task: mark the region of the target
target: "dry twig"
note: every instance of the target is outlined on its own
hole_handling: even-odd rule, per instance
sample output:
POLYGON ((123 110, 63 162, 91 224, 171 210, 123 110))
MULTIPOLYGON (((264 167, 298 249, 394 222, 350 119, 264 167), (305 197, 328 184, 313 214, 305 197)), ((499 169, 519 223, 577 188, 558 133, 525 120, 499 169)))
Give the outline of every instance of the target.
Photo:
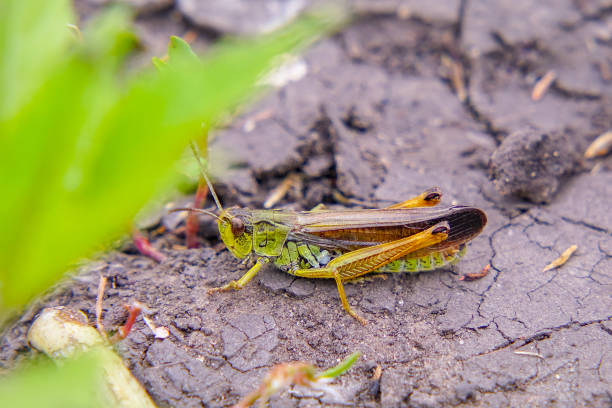
POLYGON ((556 79, 556 72, 550 70, 536 82, 532 91, 531 97, 533 101, 537 101, 541 99, 556 79))
POLYGON ((299 183, 300 179, 299 175, 295 173, 291 173, 272 191, 262 206, 267 209, 271 208, 279 202, 287 193, 291 188, 296 186, 299 183))
POLYGON ((478 273, 469 273, 462 275, 459 279, 459 280, 464 281, 470 281, 479 279, 484 277, 487 276, 490 270, 491 266, 492 265, 488 264, 482 269, 482 271, 478 273))
POLYGON ((572 245, 567 249, 556 259, 546 266, 541 272, 545 272, 558 267, 562 266, 571 256, 576 250, 578 248, 577 245, 572 245))
POLYGON ((96 328, 102 335, 104 330, 102 322, 102 305, 104 294, 105 289, 107 282, 107 277, 101 275, 100 277, 97 294, 96 303, 96 328))
POLYGON ((612 148, 612 131, 609 131, 602 134, 593 141, 585 151, 584 156, 587 160, 598 156, 606 155, 612 148))

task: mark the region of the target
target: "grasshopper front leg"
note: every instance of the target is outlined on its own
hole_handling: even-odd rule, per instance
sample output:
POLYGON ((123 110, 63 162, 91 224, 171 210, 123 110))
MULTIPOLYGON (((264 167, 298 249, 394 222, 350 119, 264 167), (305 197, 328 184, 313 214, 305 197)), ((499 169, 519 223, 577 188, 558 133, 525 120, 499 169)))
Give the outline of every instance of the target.
POLYGON ((231 281, 227 284, 221 287, 216 288, 212 288, 208 290, 209 294, 217 292, 227 291, 232 289, 237 290, 241 289, 254 277, 264 264, 266 264, 270 259, 263 257, 259 257, 256 262, 239 280, 235 281, 236 280, 231 281))
POLYGON ((293 272, 294 275, 309 278, 333 278, 336 282, 341 302, 345 310, 353 317, 365 326, 366 320, 359 316, 350 308, 343 287, 343 281, 350 280, 374 271, 383 266, 410 253, 430 246, 445 240, 448 236, 450 228, 448 222, 444 221, 439 223, 428 229, 414 235, 390 242, 363 248, 343 254, 329 262, 327 266, 322 268, 302 269, 293 272))

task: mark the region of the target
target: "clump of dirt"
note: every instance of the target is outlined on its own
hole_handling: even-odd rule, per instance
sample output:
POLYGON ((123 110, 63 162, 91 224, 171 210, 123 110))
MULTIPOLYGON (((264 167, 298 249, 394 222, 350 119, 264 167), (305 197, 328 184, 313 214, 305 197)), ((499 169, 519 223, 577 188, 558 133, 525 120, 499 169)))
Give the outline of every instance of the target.
POLYGON ((578 151, 575 141, 576 137, 571 131, 549 132, 544 133, 535 129, 524 129, 507 136, 491 157, 490 170, 493 181, 498 191, 503 195, 515 195, 529 200, 535 203, 546 203, 550 201, 558 189, 563 179, 574 173, 581 168, 581 156, 578 151))

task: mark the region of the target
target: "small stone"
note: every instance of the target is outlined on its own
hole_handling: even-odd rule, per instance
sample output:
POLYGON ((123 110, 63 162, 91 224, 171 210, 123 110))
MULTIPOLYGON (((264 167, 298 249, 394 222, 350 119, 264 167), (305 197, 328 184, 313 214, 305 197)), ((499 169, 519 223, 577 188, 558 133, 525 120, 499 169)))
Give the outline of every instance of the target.
POLYGON ((253 339, 259 336, 268 331, 262 315, 252 314, 243 314, 229 321, 229 324, 239 330, 246 335, 249 339, 253 339))
POLYGON ((308 159, 306 163, 303 168, 304 173, 308 176, 313 178, 322 176, 324 174, 333 166, 333 159, 331 155, 325 154, 317 155, 308 159))
POLYGON ((270 270, 271 268, 266 268, 258 274, 259 279, 259 283, 266 288, 274 292, 278 292, 283 290, 289 288, 295 278, 288 274, 278 271, 270 270))
POLYGON ((315 283, 307 279, 296 279, 287 289, 287 293, 298 298, 309 297, 314 291, 315 283))
POLYGON ((107 270, 106 275, 111 277, 123 275, 125 274, 127 270, 125 266, 121 264, 115 263, 113 263, 109 265, 107 270))
POLYGON ((195 23, 202 27, 224 33, 247 35, 268 32, 280 27, 294 18, 306 5, 305 0, 225 0, 221 2, 206 0, 177 0, 177 5, 182 14, 195 23))
POLYGON ((174 324, 176 327, 184 331, 188 331, 199 330, 201 327, 201 321, 200 317, 196 316, 186 316, 175 319, 174 324))
POLYGON ((132 7, 139 13, 150 13, 165 9, 171 6, 174 0, 120 0, 121 3, 124 3, 132 7))
POLYGON ((363 290, 364 297, 361 303, 361 307, 365 310, 372 313, 384 312, 393 313, 395 309, 395 304, 396 296, 390 291, 390 282, 381 282, 379 278, 372 282, 368 282, 364 287, 364 292, 363 290))
POLYGON ((476 386, 473 384, 467 382, 463 382, 458 384, 455 388, 455 392, 456 396, 461 402, 465 402, 465 401, 473 396, 476 390, 476 386))
MULTIPOLYGON (((135 9, 139 13, 151 13, 157 11, 162 10, 171 6, 174 0, 118 0, 117 2, 127 5, 135 9)), ((110 4, 113 1, 109 0, 86 0, 86 2, 92 5, 97 6, 101 6, 110 4)))
POLYGON ((413 407, 426 408, 435 408, 441 406, 436 400, 435 396, 417 391, 414 391, 411 395, 409 400, 410 402, 409 406, 413 407))
POLYGON ((223 355, 227 358, 234 356, 237 352, 241 350, 245 343, 247 339, 247 337, 244 333, 237 329, 232 327, 225 327, 222 332, 222 338, 224 345, 224 350, 223 355))

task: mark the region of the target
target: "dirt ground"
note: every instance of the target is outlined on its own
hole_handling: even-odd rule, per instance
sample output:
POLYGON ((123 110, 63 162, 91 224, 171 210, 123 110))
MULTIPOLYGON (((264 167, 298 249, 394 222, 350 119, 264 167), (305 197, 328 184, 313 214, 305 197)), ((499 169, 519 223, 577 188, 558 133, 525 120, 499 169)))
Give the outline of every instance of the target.
MULTIPOLYGON (((278 206, 306 210, 320 202, 337 205, 336 194, 380 206, 404 200, 432 186, 442 187, 444 204, 470 204, 485 210, 489 223, 454 269, 412 275, 400 274, 346 286, 349 302, 369 323, 364 327, 342 310, 334 281, 298 279, 267 266, 241 292, 207 295, 207 289, 240 277, 246 269, 219 245, 211 221, 202 220, 204 248, 179 250, 184 238, 169 233, 153 236, 153 244, 169 257, 161 265, 136 253, 131 247, 81 267, 80 273, 33 307, 1 334, 0 366, 8 367, 33 353, 25 343, 25 331, 44 305, 62 305, 82 310, 93 318, 99 275, 107 276, 112 283, 103 302, 105 327, 121 325, 127 316, 122 305, 136 299, 150 308, 152 321, 169 329, 170 337, 157 340, 141 320, 117 349, 159 406, 229 406, 255 388, 272 364, 303 359, 326 369, 358 349, 364 355, 348 373, 337 380, 337 396, 297 387, 272 398, 271 407, 356 406, 360 407, 519 406, 612 406, 612 156, 586 161, 582 153, 594 138, 612 128, 612 1, 417 1, 354 2, 360 17, 340 33, 315 45, 303 56, 307 75, 270 93, 226 129, 218 131, 211 152, 234 163, 217 181, 223 203, 258 207, 287 174, 297 173, 301 181, 278 206), (579 248, 563 267, 542 273, 543 268, 574 243, 579 248), (532 89, 549 70, 557 78, 539 100, 533 101, 532 89), (458 280, 460 274, 480 271, 488 263, 492 269, 486 277, 471 282, 458 280), (372 379, 377 364, 383 369, 379 380, 372 379)), ((203 47, 217 36, 208 28, 199 28, 180 12, 181 0, 139 17, 138 25, 151 52, 161 54, 168 35, 196 31, 203 47)), ((79 2, 81 13, 96 10, 91 4, 79 2)))

